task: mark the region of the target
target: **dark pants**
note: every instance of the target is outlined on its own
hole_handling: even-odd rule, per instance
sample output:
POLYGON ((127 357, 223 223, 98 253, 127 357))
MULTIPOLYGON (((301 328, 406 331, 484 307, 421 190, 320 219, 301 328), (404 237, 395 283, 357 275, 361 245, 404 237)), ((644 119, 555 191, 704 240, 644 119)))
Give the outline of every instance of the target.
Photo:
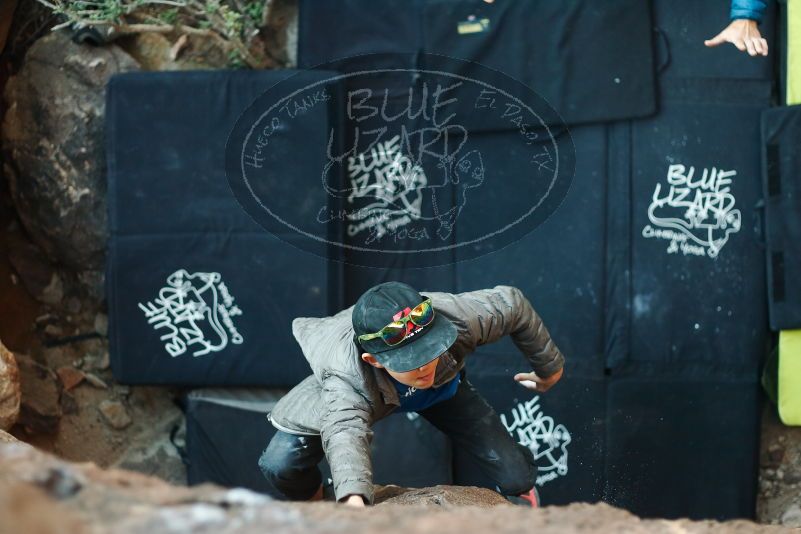
MULTIPOLYGON (((464 376, 454 397, 418 413, 451 438, 455 450, 469 461, 463 466, 477 471, 466 476, 456 477, 471 480, 473 485, 478 485, 492 489, 504 495, 517 495, 528 491, 534 486, 537 470, 532 452, 526 447, 516 443, 509 434, 494 410, 464 376)), ((300 436, 277 431, 259 460, 259 467, 274 489, 273 493, 276 498, 291 500, 307 500, 315 494, 323 479, 317 464, 325 457, 320 436, 300 436)))

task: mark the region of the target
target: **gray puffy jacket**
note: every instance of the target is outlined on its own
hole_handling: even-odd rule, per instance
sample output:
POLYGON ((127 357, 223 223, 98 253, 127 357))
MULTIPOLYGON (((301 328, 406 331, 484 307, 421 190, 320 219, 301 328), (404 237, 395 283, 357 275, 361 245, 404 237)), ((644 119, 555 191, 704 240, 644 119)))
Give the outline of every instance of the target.
MULTIPOLYGON (((295 318, 292 324, 293 333, 314 373, 304 380, 278 402, 269 416, 271 423, 280 430, 294 434, 320 436, 331 471, 337 501, 350 494, 360 494, 373 504, 372 469, 370 451, 373 423, 389 415, 400 404, 397 392, 386 372, 364 363, 353 340, 354 333, 351 320, 352 306, 332 316, 321 318, 295 318)), ((529 361, 534 371, 541 377, 551 376, 563 367, 564 357, 554 343, 541 319, 520 290, 509 286, 497 286, 493 288, 454 294, 450 293, 419 291, 431 298, 435 311, 450 319, 458 329, 458 338, 438 364, 434 384, 438 386, 452 379, 464 367, 464 358, 479 346, 509 335, 529 361)))

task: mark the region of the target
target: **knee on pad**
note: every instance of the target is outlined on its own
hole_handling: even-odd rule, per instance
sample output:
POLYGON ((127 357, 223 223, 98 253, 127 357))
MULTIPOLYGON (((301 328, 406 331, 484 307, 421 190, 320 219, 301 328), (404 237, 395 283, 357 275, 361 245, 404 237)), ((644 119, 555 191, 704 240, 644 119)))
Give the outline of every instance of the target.
POLYGON ((529 476, 528 473, 521 473, 517 474, 510 474, 503 479, 498 481, 497 490, 504 495, 517 495, 529 491, 535 484, 535 479, 529 476))
POLYGON ((292 476, 293 468, 291 464, 288 460, 287 452, 280 447, 275 447, 272 442, 263 452, 259 458, 258 465, 264 475, 268 478, 274 479, 277 478, 288 478, 292 476))
POLYGON ((499 492, 505 495, 517 495, 529 491, 535 484, 538 469, 534 461, 533 453, 526 447, 520 445, 521 455, 516 461, 508 461, 507 468, 501 477, 497 482, 497 488, 499 492))
POLYGON ((262 453, 258 460, 258 465, 263 474, 268 477, 272 475, 277 474, 277 471, 280 471, 280 466, 275 463, 269 453, 269 448, 262 452, 262 453))
POLYGON ((292 455, 292 448, 283 435, 275 434, 259 458, 258 465, 265 476, 279 476, 286 473, 287 469, 291 469, 289 459, 292 455))
POLYGON ((313 496, 322 482, 322 477, 318 469, 299 470, 289 464, 278 455, 271 455, 267 449, 259 458, 258 465, 262 473, 268 482, 267 493, 279 500, 307 500, 313 496))

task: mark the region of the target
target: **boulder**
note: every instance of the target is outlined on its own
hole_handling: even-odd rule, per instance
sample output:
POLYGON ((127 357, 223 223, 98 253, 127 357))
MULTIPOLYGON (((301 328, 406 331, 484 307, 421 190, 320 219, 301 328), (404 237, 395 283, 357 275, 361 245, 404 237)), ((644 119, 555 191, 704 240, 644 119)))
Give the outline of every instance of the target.
POLYGON ((19 370, 16 359, 14 354, 10 351, 0 341, 0 431, 10 429, 16 422, 19 416, 21 397, 21 391, 19 370))
POLYGON ((0 430, 0 443, 13 443, 20 442, 14 436, 2 430, 0 430))
POLYGON ((10 262, 29 294, 39 301, 48 304, 57 304, 62 301, 64 294, 63 282, 56 268, 40 250, 40 249, 31 243, 23 242, 15 242, 9 249, 8 257, 10 262))
POLYGON ((487 490, 483 488, 439 485, 428 488, 405 488, 392 485, 388 486, 377 486, 374 498, 375 502, 381 504, 400 504, 404 505, 413 504, 434 505, 444 507, 473 506, 488 507, 513 505, 497 492, 487 490))
POLYGON ((58 368, 56 372, 60 380, 65 391, 70 391, 79 385, 86 377, 82 371, 72 366, 63 366, 58 368))
POLYGON ((783 513, 781 517, 781 521, 782 525, 793 528, 801 528, 801 505, 793 504, 783 513))
POLYGON ((138 63, 117 46, 96 47, 74 44, 65 30, 49 33, 35 42, 27 52, 19 72, 9 79, 3 95, 7 109, 0 133, 6 163, 4 169, 19 217, 34 242, 56 263, 65 265, 75 271, 101 273, 103 269, 107 228, 106 215, 106 176, 104 130, 105 86, 112 74, 140 69, 138 63))
POLYGON ((62 414, 60 399, 61 390, 58 379, 53 371, 35 361, 27 355, 16 355, 20 373, 21 399, 20 414, 17 422, 29 432, 34 433, 51 434, 57 431, 62 414))
POLYGON ((126 408, 121 402, 112 400, 105 400, 100 403, 98 409, 99 411, 108 425, 112 428, 117 430, 121 430, 129 426, 133 422, 126 408))

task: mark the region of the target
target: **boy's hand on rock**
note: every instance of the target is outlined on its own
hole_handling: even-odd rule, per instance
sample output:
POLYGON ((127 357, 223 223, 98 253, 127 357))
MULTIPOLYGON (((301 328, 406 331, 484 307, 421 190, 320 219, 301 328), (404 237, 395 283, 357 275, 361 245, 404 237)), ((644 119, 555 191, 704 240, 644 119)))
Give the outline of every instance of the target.
POLYGON ((513 378, 526 388, 542 393, 546 392, 555 384, 559 381, 563 373, 563 369, 560 369, 558 372, 546 378, 540 378, 535 372, 525 373, 518 373, 513 378))
POLYGON ((362 496, 357 494, 353 494, 348 496, 344 498, 343 503, 348 506, 360 508, 365 508, 365 502, 362 496))

